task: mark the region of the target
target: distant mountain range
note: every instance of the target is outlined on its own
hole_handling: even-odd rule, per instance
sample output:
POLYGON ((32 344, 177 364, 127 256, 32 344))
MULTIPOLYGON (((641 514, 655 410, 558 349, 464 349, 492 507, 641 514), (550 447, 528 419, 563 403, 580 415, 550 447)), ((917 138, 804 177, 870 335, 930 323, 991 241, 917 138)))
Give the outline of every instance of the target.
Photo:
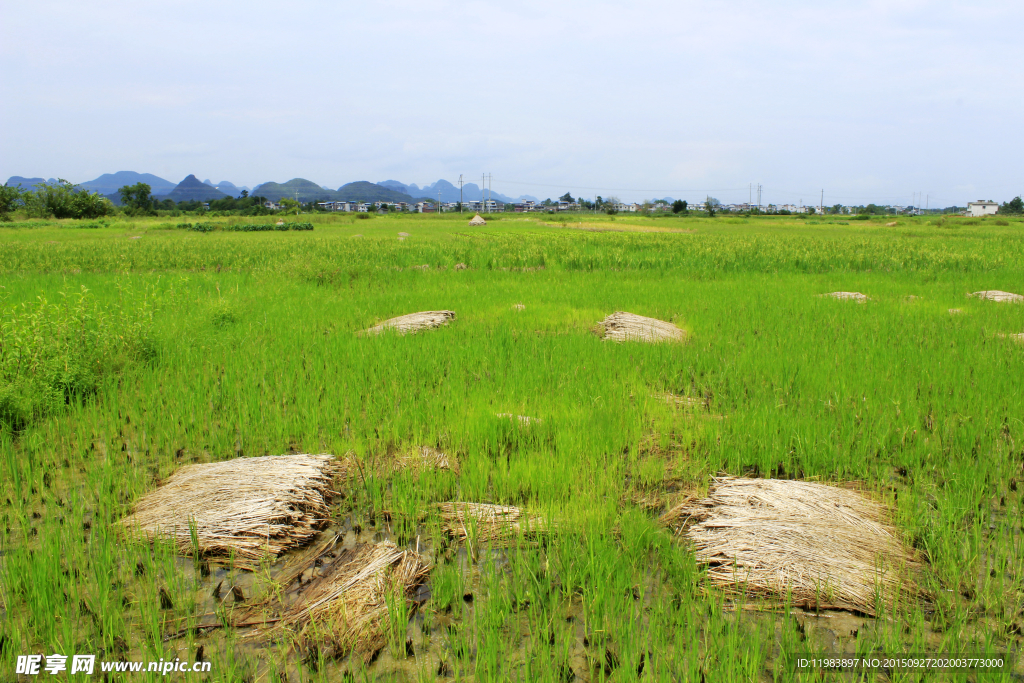
MULTIPOLYGON (((415 184, 407 185, 395 180, 388 180, 377 183, 366 181, 350 182, 334 190, 302 178, 295 178, 285 183, 268 182, 258 185, 249 192, 253 195, 266 197, 274 202, 286 197, 304 201, 372 201, 413 202, 424 199, 433 201, 456 202, 460 200, 460 189, 443 178, 421 188, 415 184)), ((169 198, 175 201, 216 199, 228 196, 236 197, 249 188, 224 181, 215 184, 209 180, 201 181, 194 175, 190 175, 177 185, 153 174, 128 171, 121 171, 111 174, 104 174, 94 180, 78 183, 81 188, 109 197, 115 204, 119 203, 118 189, 141 182, 149 184, 155 198, 162 199, 169 198)), ((29 178, 13 175, 7 182, 13 186, 20 185, 26 190, 41 184, 55 184, 57 179, 29 178)), ((461 198, 465 201, 479 201, 485 196, 480 187, 472 182, 463 185, 461 198)), ((503 203, 513 202, 518 200, 493 191, 490 198, 503 203)), ((540 201, 529 195, 522 195, 517 199, 540 201)))
MULTIPOLYGON (((442 202, 460 202, 460 189, 446 180, 441 179, 420 189, 416 184, 407 185, 395 180, 388 180, 377 183, 377 185, 388 188, 414 196, 428 197, 436 201, 439 195, 442 202)), ((462 190, 462 201, 482 201, 484 193, 479 186, 474 183, 464 183, 462 190)), ((492 192, 489 198, 504 203, 511 203, 517 200, 497 192, 492 192)), ((534 197, 527 195, 521 195, 518 200, 526 200, 539 201, 534 197)))
POLYGON ((116 194, 121 187, 133 185, 141 182, 149 185, 154 195, 165 195, 171 192, 175 187, 174 183, 149 173, 139 173, 131 171, 120 171, 113 174, 104 174, 94 180, 78 183, 79 186, 92 192, 96 192, 103 195, 116 194))
POLYGON ((385 186, 364 181, 359 181, 346 184, 333 191, 303 178, 296 178, 284 183, 269 182, 256 186, 250 193, 255 196, 262 196, 273 201, 278 201, 282 198, 293 198, 302 202, 319 201, 356 201, 365 202, 382 201, 411 203, 424 198, 423 194, 412 195, 385 186))
POLYGON ((194 175, 190 174, 167 194, 158 198, 162 198, 170 199, 176 202, 189 201, 208 201, 218 199, 222 199, 229 196, 215 188, 202 182, 194 175))
POLYGON ((57 179, 53 178, 48 179, 38 178, 27 178, 19 176, 13 176, 8 179, 6 184, 11 187, 16 187, 20 185, 23 190, 31 190, 37 185, 57 184, 57 179))

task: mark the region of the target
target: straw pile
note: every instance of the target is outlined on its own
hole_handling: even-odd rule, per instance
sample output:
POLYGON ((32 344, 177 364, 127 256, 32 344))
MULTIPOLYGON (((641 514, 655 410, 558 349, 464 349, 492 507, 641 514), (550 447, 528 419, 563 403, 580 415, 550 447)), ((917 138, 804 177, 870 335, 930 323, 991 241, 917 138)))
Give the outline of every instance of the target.
POLYGON ((868 301, 870 297, 858 292, 848 292, 838 291, 820 295, 823 297, 830 297, 841 300, 852 300, 861 303, 868 301))
POLYGON ((502 419, 507 419, 511 421, 517 421, 524 426, 529 426, 532 424, 540 424, 544 421, 539 418, 520 415, 514 415, 510 413, 499 413, 495 416, 502 419))
POLYGON ((685 341, 687 333, 671 323, 626 312, 619 311, 610 315, 597 325, 604 339, 609 339, 620 342, 627 341, 658 342, 663 341, 685 341))
POLYGON ((193 554, 193 539, 203 557, 226 558, 233 553, 236 566, 253 570, 265 557, 273 557, 306 543, 329 522, 333 480, 342 469, 333 455, 299 455, 240 458, 216 463, 188 465, 178 470, 155 490, 140 499, 131 514, 119 521, 124 530, 138 530, 148 538, 171 538, 182 554, 193 554))
POLYGON ((988 290, 972 293, 967 296, 997 302, 1019 303, 1024 302, 1024 296, 1008 292, 996 290, 988 290))
POLYGON ((708 566, 708 580, 729 590, 779 599, 790 596, 794 604, 809 608, 847 609, 875 616, 876 590, 889 602, 902 602, 917 593, 912 575, 920 566, 916 557, 903 546, 895 529, 885 519, 885 506, 853 491, 809 482, 724 477, 715 479, 707 499, 690 498, 662 516, 662 523, 685 535, 695 549, 697 562, 708 566))
POLYGON ((523 536, 547 534, 552 527, 544 517, 531 514, 517 507, 465 502, 440 503, 435 506, 442 524, 443 531, 450 537, 462 542, 470 538, 471 531, 475 529, 473 536, 477 542, 493 544, 498 543, 510 543, 523 536))
MULTIPOLYGON (((403 600, 410 604, 416 588, 422 583, 430 569, 429 564, 416 552, 401 549, 388 540, 377 544, 364 544, 342 551, 332 562, 323 565, 318 576, 298 588, 299 600, 281 616, 278 628, 288 628, 297 632, 299 646, 307 649, 315 647, 328 656, 337 658, 352 653, 367 665, 386 644, 390 621, 388 601, 403 600)), ((402 622, 399 636, 404 642, 406 625, 402 622)))
POLYGON ((458 462, 450 457, 445 453, 427 446, 422 446, 410 452, 396 455, 393 465, 394 471, 405 471, 418 472, 428 470, 446 470, 459 474, 458 462))
POLYGON ((486 221, 485 221, 478 212, 468 223, 469 226, 481 226, 486 225, 486 221))
POLYGON ((454 311, 443 310, 441 311, 428 311, 410 314, 389 319, 362 332, 366 335, 378 335, 388 330, 392 330, 400 334, 414 333, 421 330, 437 328, 448 324, 448 322, 456 317, 454 311))

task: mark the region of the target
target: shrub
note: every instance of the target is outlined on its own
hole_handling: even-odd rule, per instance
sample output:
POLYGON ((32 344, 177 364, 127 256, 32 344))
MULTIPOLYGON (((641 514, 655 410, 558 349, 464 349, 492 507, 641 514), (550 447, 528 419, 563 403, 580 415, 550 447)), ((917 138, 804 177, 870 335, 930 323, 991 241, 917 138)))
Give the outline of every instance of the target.
POLYGON ((84 286, 78 292, 61 290, 58 301, 51 302, 41 295, 35 302, 7 308, 0 313, 0 430, 18 430, 35 419, 57 411, 67 404, 95 393, 103 376, 120 370, 131 361, 150 358, 155 354, 150 336, 151 308, 148 292, 137 302, 130 288, 123 287, 121 303, 102 307, 84 286))
POLYGON ((232 231, 251 232, 274 231, 310 231, 314 229, 312 223, 304 223, 262 224, 223 225, 212 223, 184 223, 178 224, 177 228, 193 231, 205 233, 216 231, 232 231))

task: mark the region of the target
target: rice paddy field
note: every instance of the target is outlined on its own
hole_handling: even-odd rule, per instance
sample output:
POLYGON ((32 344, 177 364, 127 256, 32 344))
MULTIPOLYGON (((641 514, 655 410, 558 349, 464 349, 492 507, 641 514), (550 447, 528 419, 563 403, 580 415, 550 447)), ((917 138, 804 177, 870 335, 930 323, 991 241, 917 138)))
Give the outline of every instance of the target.
MULTIPOLYGON (((100 660, 210 662, 209 672, 174 677, 214 681, 551 681, 1024 680, 1024 342, 1024 305, 967 297, 985 289, 1024 294, 1024 222, 923 217, 862 221, 833 219, 493 216, 484 227, 467 227, 468 216, 302 216, 313 231, 201 232, 178 229, 176 219, 0 223, 0 680, 36 680, 14 672, 18 655, 95 654, 100 660), (851 488, 884 505, 901 541, 921 562, 905 599, 879 599, 869 609, 831 609, 715 584, 688 539, 660 518, 679 503, 703 497, 719 476, 802 480, 851 488), (185 466, 260 455, 333 454, 338 467, 327 514, 310 542, 258 560, 188 551, 188 546, 139 536, 120 523, 141 499, 185 466), (330 621, 289 629, 288 597, 331 567, 385 549, 383 562, 409 557, 407 593, 381 589, 375 628, 332 638, 330 621), (895 666, 830 672, 797 668, 797 658, 939 654, 1005 657, 999 671, 923 671, 895 666), (687 333, 684 343, 602 341, 594 326, 618 310, 669 321, 687 333), (386 319, 417 311, 454 311, 449 324, 416 334, 358 334, 386 319), (499 527, 464 513, 470 504, 500 506, 520 522, 499 527), (821 297, 835 291, 863 293, 866 301, 821 297)), ((102 680, 158 680, 158 673, 110 673, 102 680)), ((105 676, 98 672, 59 675, 84 682, 105 676)))

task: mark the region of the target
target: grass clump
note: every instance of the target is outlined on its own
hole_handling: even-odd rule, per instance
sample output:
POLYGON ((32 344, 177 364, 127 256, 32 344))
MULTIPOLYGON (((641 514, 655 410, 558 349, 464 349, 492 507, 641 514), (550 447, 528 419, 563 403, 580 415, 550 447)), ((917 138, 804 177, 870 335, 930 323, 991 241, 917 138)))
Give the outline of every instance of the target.
POLYGON ((53 300, 44 295, 39 295, 35 301, 5 308, 0 316, 0 430, 19 430, 37 418, 57 412, 65 405, 93 394, 104 376, 118 372, 132 362, 152 358, 156 352, 150 333, 153 308, 148 292, 135 292, 125 285, 119 301, 106 305, 99 304, 84 285, 77 290, 61 289, 53 300))

